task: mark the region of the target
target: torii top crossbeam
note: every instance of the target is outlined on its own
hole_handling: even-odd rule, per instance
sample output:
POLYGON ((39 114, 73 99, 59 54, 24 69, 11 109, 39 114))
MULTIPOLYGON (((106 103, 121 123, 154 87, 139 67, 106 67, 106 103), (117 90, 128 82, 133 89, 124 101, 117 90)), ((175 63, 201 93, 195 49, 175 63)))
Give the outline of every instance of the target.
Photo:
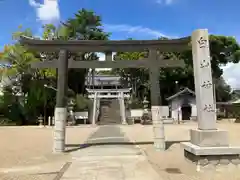
MULTIPOLYGON (((188 44, 190 40, 189 38, 185 38, 169 40, 123 40, 119 41, 97 40, 71 40, 67 41, 59 40, 38 40, 22 36, 20 39, 20 43, 27 46, 28 48, 44 52, 68 51, 75 52, 105 52, 106 56, 106 61, 85 61, 81 60, 76 61, 72 59, 68 59, 67 68, 150 68, 150 66, 166 67, 183 67, 184 65, 183 60, 175 59, 168 59, 165 61, 163 57, 159 56, 155 51, 162 52, 179 52, 185 50, 189 48, 188 44), (146 51, 147 49, 149 52, 149 57, 145 58, 135 61, 113 61, 112 56, 112 52, 135 52, 146 51), (154 65, 148 61, 147 60, 151 59, 155 61, 154 65)), ((36 62, 32 64, 33 68, 58 68, 58 60, 56 59, 50 60, 52 61, 47 60, 43 62, 36 62)))
POLYGON ((69 41, 61 40, 40 40, 34 39, 24 36, 20 37, 20 43, 28 46, 32 49, 40 50, 41 51, 48 52, 59 51, 63 49, 73 52, 137 52, 146 50, 151 48, 158 49, 162 52, 177 52, 188 49, 188 43, 190 42, 190 38, 188 37, 178 39, 164 40, 67 40, 69 41))

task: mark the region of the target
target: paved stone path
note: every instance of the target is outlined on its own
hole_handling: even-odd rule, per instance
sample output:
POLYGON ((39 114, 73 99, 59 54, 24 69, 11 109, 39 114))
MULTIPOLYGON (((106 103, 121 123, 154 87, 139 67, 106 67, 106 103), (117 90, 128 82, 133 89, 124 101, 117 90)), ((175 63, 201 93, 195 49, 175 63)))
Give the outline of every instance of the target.
POLYGON ((130 144, 126 145, 129 141, 124 135, 121 131, 119 126, 113 125, 107 126, 102 126, 94 133, 89 138, 86 143, 90 143, 94 145, 71 153, 73 159, 72 163, 61 179, 64 180, 111 180, 162 180, 159 176, 153 169, 144 156, 138 148, 130 144))

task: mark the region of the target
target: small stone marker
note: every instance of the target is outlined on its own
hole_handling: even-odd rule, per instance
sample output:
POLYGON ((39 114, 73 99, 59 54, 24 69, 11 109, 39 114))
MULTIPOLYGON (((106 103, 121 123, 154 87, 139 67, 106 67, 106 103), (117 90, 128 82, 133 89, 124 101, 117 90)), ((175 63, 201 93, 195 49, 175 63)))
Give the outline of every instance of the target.
POLYGON ((52 125, 51 118, 49 115, 48 120, 48 126, 51 126, 52 125))
POLYGON ((52 120, 52 125, 55 125, 55 117, 53 115, 52 120))
POLYGON ((41 114, 39 118, 38 116, 39 127, 40 125, 42 128, 43 124, 43 116, 41 114))
POLYGON ((161 106, 161 117, 168 117, 169 115, 169 107, 167 106, 161 106))

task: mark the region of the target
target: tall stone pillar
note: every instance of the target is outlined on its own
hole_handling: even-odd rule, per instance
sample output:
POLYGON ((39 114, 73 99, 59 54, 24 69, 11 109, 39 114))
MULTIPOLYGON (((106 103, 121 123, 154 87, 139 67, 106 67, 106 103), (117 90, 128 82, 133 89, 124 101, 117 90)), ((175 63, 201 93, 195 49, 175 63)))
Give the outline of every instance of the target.
POLYGON ((165 150, 165 140, 164 127, 161 109, 161 96, 160 91, 159 72, 160 74, 158 66, 156 66, 158 60, 157 55, 157 51, 155 48, 154 50, 150 50, 149 54, 151 59, 150 60, 151 66, 149 70, 149 75, 151 87, 150 86, 151 94, 151 109, 152 117, 153 129, 154 141, 154 145, 156 150, 165 150))
POLYGON ((53 148, 53 152, 58 153, 64 152, 65 150, 65 133, 67 114, 67 104, 66 93, 67 89, 68 67, 68 52, 65 50, 61 50, 59 54, 58 67, 58 73, 57 88, 57 92, 56 105, 54 115, 55 120, 54 129, 54 137, 53 148))
POLYGON ((198 123, 198 128, 201 130, 216 130, 216 112, 214 108, 214 103, 215 105, 213 94, 213 87, 212 76, 211 63, 209 47, 208 33, 207 30, 198 30, 192 33, 192 53, 193 57, 194 75, 195 87, 197 110, 197 115, 199 120, 198 123))
POLYGON ((239 160, 240 148, 236 147, 230 147, 228 140, 228 132, 226 131, 217 129, 216 118, 216 114, 215 103, 213 95, 213 88, 211 66, 211 62, 209 46, 209 37, 207 29, 200 29, 193 32, 192 37, 192 49, 194 72, 195 90, 196 94, 197 114, 198 128, 190 130, 190 142, 186 142, 182 144, 185 150, 185 156, 189 159, 194 161, 201 165, 205 166, 209 162, 214 161, 213 163, 217 162, 221 163, 221 161, 215 161, 223 158, 226 159, 230 162, 230 160, 235 158, 239 160), (205 163, 201 164, 203 159, 205 163))
POLYGON ((216 112, 214 99, 213 94, 213 87, 212 78, 211 63, 209 47, 208 30, 196 30, 192 35, 192 50, 194 70, 195 89, 196 95, 197 112, 198 122, 198 130, 191 130, 191 138, 192 136, 191 143, 202 146, 228 146, 227 133, 228 132, 224 131, 217 130, 216 117, 216 112))

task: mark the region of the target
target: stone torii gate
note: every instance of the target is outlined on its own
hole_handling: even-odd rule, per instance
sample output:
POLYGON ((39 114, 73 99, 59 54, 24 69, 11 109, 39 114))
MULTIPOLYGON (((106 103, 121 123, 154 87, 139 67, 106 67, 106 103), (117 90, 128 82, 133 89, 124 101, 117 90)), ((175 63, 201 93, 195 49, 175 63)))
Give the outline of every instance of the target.
MULTIPOLYGON (((55 51, 59 52, 59 60, 47 61, 35 63, 32 67, 39 68, 58 68, 58 84, 57 99, 55 113, 54 142, 54 152, 63 152, 65 149, 65 139, 66 105, 65 96, 67 84, 67 68, 149 68, 150 73, 151 93, 151 106, 154 135, 154 144, 157 149, 165 150, 165 144, 164 129, 161 108, 161 100, 159 78, 159 67, 170 67, 183 66, 183 62, 179 60, 163 60, 158 54, 158 52, 175 52, 187 49, 190 38, 186 38, 174 40, 161 40, 139 41, 135 40, 121 41, 60 41, 58 40, 52 41, 28 39, 23 37, 20 42, 35 50, 42 51, 51 52, 55 51), (68 51, 83 52, 106 52, 106 62, 92 61, 80 61, 68 60, 68 51), (149 57, 144 59, 135 61, 112 61, 112 52, 129 52, 144 51, 149 49, 149 57)), ((240 164, 240 147, 231 147, 229 144, 227 131, 217 129, 215 104, 213 96, 213 88, 208 33, 207 29, 201 29, 193 32, 191 37, 194 72, 194 76, 197 108, 198 124, 198 129, 190 130, 190 142, 182 143, 185 151, 185 156, 198 164, 204 166, 208 163, 217 164, 221 164, 222 160, 236 164, 240 164)))
POLYGON ((28 48, 42 52, 59 52, 59 59, 57 60, 38 62, 32 64, 32 68, 58 68, 57 99, 56 101, 55 116, 54 139, 53 152, 64 152, 65 148, 65 125, 67 113, 65 95, 67 86, 68 68, 145 68, 149 68, 151 87, 151 106, 154 135, 154 144, 157 149, 165 149, 165 142, 163 122, 161 120, 162 116, 160 112, 161 106, 161 100, 159 78, 159 68, 163 68, 184 67, 184 61, 175 59, 165 60, 159 56, 158 52, 177 52, 185 50, 188 48, 189 38, 176 39, 172 40, 123 40, 119 41, 89 40, 73 40, 69 41, 57 40, 36 40, 21 36, 20 43, 26 45, 28 48), (105 52, 106 56, 105 61, 76 61, 70 58, 68 52, 105 52), (148 50, 148 57, 143 59, 134 61, 120 60, 113 61, 112 56, 112 52, 142 52, 148 50))
POLYGON ((119 101, 120 112, 122 124, 127 124, 126 119, 125 110, 125 106, 124 99, 128 99, 130 98, 130 94, 129 93, 131 89, 132 88, 128 88, 126 89, 86 89, 89 95, 88 94, 88 98, 93 99, 93 110, 92 121, 92 125, 95 125, 97 116, 96 115, 97 104, 100 103, 100 99, 103 98, 107 99, 110 98, 117 98, 119 101))

